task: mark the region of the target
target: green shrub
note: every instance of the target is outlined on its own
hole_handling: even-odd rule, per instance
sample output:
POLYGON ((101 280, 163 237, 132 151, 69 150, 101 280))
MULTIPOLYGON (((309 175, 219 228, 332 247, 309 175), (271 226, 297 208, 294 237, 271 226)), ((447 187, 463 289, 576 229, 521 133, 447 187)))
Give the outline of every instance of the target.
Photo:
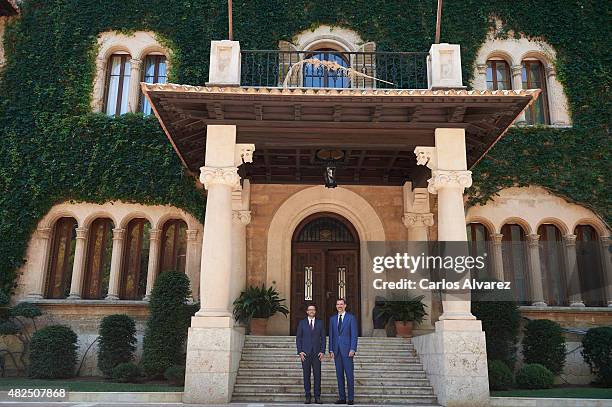
POLYGON ((565 339, 561 326, 557 323, 553 321, 543 319, 541 320, 532 320, 528 322, 525 328, 523 342, 522 340, 524 362, 528 364, 540 364, 548 368, 555 376, 562 372, 565 362, 566 354, 565 339))
POLYGON ((124 363, 120 363, 112 369, 111 376, 114 381, 124 383, 132 383, 137 381, 141 375, 141 371, 139 367, 135 363, 131 362, 124 363))
POLYGON ((20 302, 10 309, 10 315, 13 317, 22 317, 30 319, 33 319, 42 315, 41 309, 36 305, 31 303, 25 302, 20 302))
POLYGON ((554 374, 546 367, 540 364, 526 364, 516 373, 516 382, 518 387, 522 389, 547 389, 552 387, 554 380, 554 374))
POLYGON ((185 314, 191 311, 186 305, 187 299, 190 294, 189 281, 184 273, 170 271, 162 273, 157 278, 151 294, 150 305, 150 315, 147 322, 143 344, 142 366, 145 374, 150 377, 161 377, 167 368, 173 365, 180 364, 182 357, 184 344, 186 340, 189 321, 185 314))
POLYGON ((183 386, 185 379, 185 367, 179 365, 175 365, 166 369, 164 373, 164 377, 173 385, 178 386, 183 386))
POLYGON ((612 327, 598 327, 589 329, 582 342, 583 349, 582 355, 586 363, 590 366, 592 371, 597 377, 597 383, 608 387, 612 387, 612 327))
POLYGON ((77 336, 72 329, 66 326, 58 325, 52 325, 41 329, 33 334, 30 346, 30 363, 28 371, 29 376, 35 378, 48 378, 52 379, 61 378, 69 378, 74 376, 77 357, 77 336))
POLYGON ((488 363, 488 368, 489 386, 490 390, 507 390, 513 386, 514 379, 512 372, 508 366, 503 361, 497 360, 489 360, 488 363))
MULTIPOLYGON (((512 295, 505 290, 472 290, 472 303, 471 308, 472 312, 478 319, 482 321, 482 327, 486 334, 486 340, 487 358, 491 360, 496 360, 503 361, 512 370, 516 362, 516 356, 518 339, 521 317, 517 302, 513 299, 512 295)), ((490 281, 497 281, 492 279, 487 279, 490 281)))
POLYGON ((120 314, 106 316, 101 322, 99 330, 98 359, 98 368, 103 372, 105 376, 110 377, 115 366, 132 361, 134 358, 136 339, 135 335, 136 331, 135 323, 133 319, 126 315, 120 314))
POLYGON ((281 303, 286 300, 281 298, 278 292, 274 287, 265 288, 265 284, 260 286, 248 286, 233 303, 234 308, 233 313, 235 320, 244 323, 248 323, 253 318, 270 318, 278 312, 286 316, 289 312, 286 306, 281 303))

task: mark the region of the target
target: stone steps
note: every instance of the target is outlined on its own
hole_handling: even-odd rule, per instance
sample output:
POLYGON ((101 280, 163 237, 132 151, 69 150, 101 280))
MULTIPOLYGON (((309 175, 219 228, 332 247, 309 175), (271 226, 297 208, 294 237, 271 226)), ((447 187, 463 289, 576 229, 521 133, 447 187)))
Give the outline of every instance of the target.
MULTIPOLYGON (((355 380, 356 404, 385 404, 427 406, 437 405, 437 399, 410 340, 402 338, 359 338, 358 351, 354 361, 355 367, 355 380)), ((295 348, 295 337, 283 336, 246 336, 232 399, 233 402, 250 402, 303 403, 303 389, 301 364, 295 348)), ((322 401, 330 403, 337 398, 337 383, 335 377, 335 363, 327 358, 322 365, 322 401)))

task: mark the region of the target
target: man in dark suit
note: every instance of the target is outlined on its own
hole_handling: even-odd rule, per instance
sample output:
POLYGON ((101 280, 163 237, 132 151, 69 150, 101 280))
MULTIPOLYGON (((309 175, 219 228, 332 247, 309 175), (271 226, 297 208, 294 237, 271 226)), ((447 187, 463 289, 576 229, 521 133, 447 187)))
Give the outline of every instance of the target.
POLYGON ((338 314, 330 318, 329 333, 329 346, 330 356, 334 359, 335 363, 339 394, 339 398, 335 404, 346 404, 347 400, 345 390, 345 376, 348 389, 348 405, 354 405, 354 370, 353 359, 357 351, 358 333, 357 322, 355 316, 345 311, 346 307, 346 302, 342 297, 336 301, 336 306, 338 314))
POLYGON ((323 321, 315 318, 316 314, 316 306, 313 304, 309 304, 306 311, 307 317, 299 322, 296 335, 297 352, 302 362, 305 396, 305 404, 311 404, 311 369, 314 376, 314 393, 315 403, 322 404, 320 397, 321 395, 321 362, 325 354, 326 342, 326 336, 323 321))

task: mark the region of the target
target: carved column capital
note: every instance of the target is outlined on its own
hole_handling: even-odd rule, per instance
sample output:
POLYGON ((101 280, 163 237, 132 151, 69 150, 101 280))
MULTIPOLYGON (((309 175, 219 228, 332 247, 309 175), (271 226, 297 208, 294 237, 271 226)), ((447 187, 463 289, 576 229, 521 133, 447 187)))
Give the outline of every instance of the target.
POLYGON ((82 240, 86 239, 88 230, 88 228, 83 227, 79 227, 75 229, 76 233, 76 239, 82 239, 82 240))
POLYGON ((237 167, 243 163, 253 163, 253 154, 255 150, 255 144, 236 144, 236 151, 235 159, 237 167))
POLYGON ((205 166, 200 168, 200 182, 204 185, 205 189, 209 189, 210 186, 216 184, 222 184, 227 185, 233 188, 238 188, 240 179, 236 167, 224 167, 220 168, 216 167, 207 167, 205 166))
POLYGON ((197 239, 199 231, 196 229, 189 229, 186 231, 187 235, 187 241, 190 242, 195 242, 197 239))
POLYGON ((550 65, 545 67, 546 76, 549 78, 556 76, 556 70, 554 66, 550 65))
POLYGON ((425 165, 432 170, 436 169, 437 164, 435 158, 435 147, 425 147, 417 146, 414 151, 417 161, 417 165, 425 165))
POLYGON ((478 74, 483 75, 487 74, 486 73, 487 68, 487 64, 485 63, 483 64, 477 64, 476 66, 478 74))
POLYGON ((39 239, 48 240, 50 237, 52 228, 46 227, 42 227, 44 228, 38 228, 36 231, 36 235, 39 239))
POLYGON ((575 246, 576 244, 576 242, 577 236, 573 234, 568 234, 563 236, 564 241, 566 246, 568 247, 575 246))
POLYGON ((503 240, 503 234, 499 233, 493 233, 491 234, 490 235, 491 241, 492 241, 494 245, 501 245, 503 240))
POLYGON ((113 228, 113 241, 123 241, 125 236, 125 233, 126 229, 122 228, 113 228))
POLYGON ((251 211, 245 210, 234 210, 232 213, 234 221, 239 222, 246 226, 247 225, 251 222, 251 211))
POLYGON ((162 234, 160 229, 151 229, 149 232, 149 237, 150 241, 159 241, 161 238, 161 234, 162 234))
POLYGON ((537 247, 539 244, 540 234, 528 234, 527 236, 526 234, 528 244, 530 248, 537 247))
POLYGON ((512 76, 522 76, 522 65, 515 65, 511 66, 511 72, 512 76))
POLYGON ((607 249, 610 245, 611 244, 611 240, 610 236, 601 236, 600 239, 600 241, 603 247, 607 249))
POLYGON ((468 170, 432 170, 432 176, 428 181, 428 191, 433 194, 437 194, 437 191, 443 188, 461 188, 462 191, 472 185, 472 172, 468 170))
POLYGON ((433 226, 434 222, 434 218, 432 213, 411 213, 407 212, 402 216, 402 220, 406 228, 421 227, 426 227, 433 226))
POLYGON ((140 69, 141 65, 142 67, 142 60, 133 58, 134 59, 130 59, 131 68, 134 69, 140 69))

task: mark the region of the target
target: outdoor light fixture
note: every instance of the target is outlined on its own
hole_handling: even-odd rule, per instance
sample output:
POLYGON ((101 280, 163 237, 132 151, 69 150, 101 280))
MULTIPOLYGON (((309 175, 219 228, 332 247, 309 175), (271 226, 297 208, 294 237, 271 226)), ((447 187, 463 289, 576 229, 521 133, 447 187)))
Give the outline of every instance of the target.
POLYGON ((345 155, 344 151, 337 149, 321 149, 316 152, 316 158, 322 162, 325 166, 324 175, 325 188, 333 188, 337 187, 336 174, 336 164, 339 160, 343 159, 345 155))

